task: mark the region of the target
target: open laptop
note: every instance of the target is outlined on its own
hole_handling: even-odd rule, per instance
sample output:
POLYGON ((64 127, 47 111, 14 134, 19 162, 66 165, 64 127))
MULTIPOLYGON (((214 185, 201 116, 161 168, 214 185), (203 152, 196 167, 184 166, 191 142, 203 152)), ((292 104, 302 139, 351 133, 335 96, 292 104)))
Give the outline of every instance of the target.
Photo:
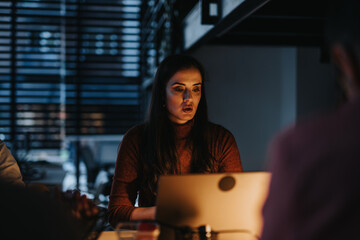
POLYGON ((198 174, 180 175, 164 176, 160 177, 158 185, 157 209, 156 216, 157 221, 163 225, 161 231, 160 240, 170 240, 175 239, 174 229, 186 226, 194 229, 204 225, 209 225, 213 231, 218 232, 217 240, 227 239, 225 240, 256 239, 261 235, 263 221, 262 220, 262 209, 264 202, 267 197, 271 174, 267 172, 247 172, 243 173, 232 173, 198 174))

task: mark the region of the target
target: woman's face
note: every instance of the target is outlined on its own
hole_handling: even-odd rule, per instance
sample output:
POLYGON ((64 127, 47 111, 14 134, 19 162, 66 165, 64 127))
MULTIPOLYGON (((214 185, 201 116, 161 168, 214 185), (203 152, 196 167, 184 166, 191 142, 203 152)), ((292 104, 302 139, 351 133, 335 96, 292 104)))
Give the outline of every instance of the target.
POLYGON ((183 124, 192 119, 195 115, 199 103, 201 98, 201 92, 202 78, 199 70, 193 68, 182 70, 175 73, 166 84, 166 105, 168 112, 168 116, 171 121, 179 124, 183 124))

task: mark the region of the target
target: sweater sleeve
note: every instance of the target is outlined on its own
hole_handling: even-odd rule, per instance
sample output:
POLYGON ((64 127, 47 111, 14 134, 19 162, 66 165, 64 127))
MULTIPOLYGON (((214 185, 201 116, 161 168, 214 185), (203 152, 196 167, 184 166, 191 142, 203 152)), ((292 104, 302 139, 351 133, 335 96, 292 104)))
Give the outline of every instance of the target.
POLYGON ((18 165, 16 161, 3 141, 0 141, 0 179, 6 182, 13 184, 24 186, 24 182, 23 182, 21 173, 18 165))
POLYGON ((218 171, 219 172, 241 172, 243 171, 240 154, 234 137, 231 132, 224 128, 220 126, 219 127, 217 140, 216 147, 217 149, 215 154, 219 164, 218 171))
POLYGON ((116 163, 114 176, 113 181, 112 188, 109 200, 108 213, 109 211, 109 222, 114 228, 118 222, 122 221, 126 221, 130 220, 131 214, 135 207, 135 203, 137 195, 139 188, 138 175, 139 149, 138 134, 132 129, 127 132, 123 138, 118 154, 116 163))

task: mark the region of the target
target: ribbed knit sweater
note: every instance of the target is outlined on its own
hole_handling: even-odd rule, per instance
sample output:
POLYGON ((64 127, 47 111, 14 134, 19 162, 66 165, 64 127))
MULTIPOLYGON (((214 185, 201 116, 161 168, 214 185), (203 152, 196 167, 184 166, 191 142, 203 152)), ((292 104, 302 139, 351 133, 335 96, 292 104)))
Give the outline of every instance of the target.
MULTIPOLYGON (((139 181, 141 174, 139 165, 141 136, 144 126, 143 124, 134 127, 126 133, 123 139, 118 153, 113 182, 108 209, 109 211, 109 221, 115 227, 117 222, 129 220, 131 214, 135 207, 135 202, 139 191, 139 200, 138 198, 139 207, 149 207, 154 205, 156 196, 147 196, 150 194, 140 191, 139 181)), ((209 123, 211 136, 209 144, 210 154, 215 157, 214 166, 216 172, 242 172, 242 167, 241 160, 235 139, 229 131, 220 125, 209 123)), ((187 146, 186 141, 187 137, 191 130, 194 121, 190 121, 184 125, 173 124, 176 136, 176 141, 177 153, 180 162, 178 171, 181 174, 187 174, 191 173, 191 149, 187 146)))

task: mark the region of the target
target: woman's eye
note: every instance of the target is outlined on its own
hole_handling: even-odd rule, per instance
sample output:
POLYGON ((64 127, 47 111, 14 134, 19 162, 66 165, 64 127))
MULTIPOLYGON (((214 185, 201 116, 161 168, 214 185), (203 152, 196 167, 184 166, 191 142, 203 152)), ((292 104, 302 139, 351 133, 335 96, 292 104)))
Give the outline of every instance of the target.
POLYGON ((173 89, 177 92, 182 92, 184 90, 180 87, 177 87, 173 89))
POLYGON ((196 88, 192 90, 195 92, 200 92, 201 89, 200 88, 196 88))

